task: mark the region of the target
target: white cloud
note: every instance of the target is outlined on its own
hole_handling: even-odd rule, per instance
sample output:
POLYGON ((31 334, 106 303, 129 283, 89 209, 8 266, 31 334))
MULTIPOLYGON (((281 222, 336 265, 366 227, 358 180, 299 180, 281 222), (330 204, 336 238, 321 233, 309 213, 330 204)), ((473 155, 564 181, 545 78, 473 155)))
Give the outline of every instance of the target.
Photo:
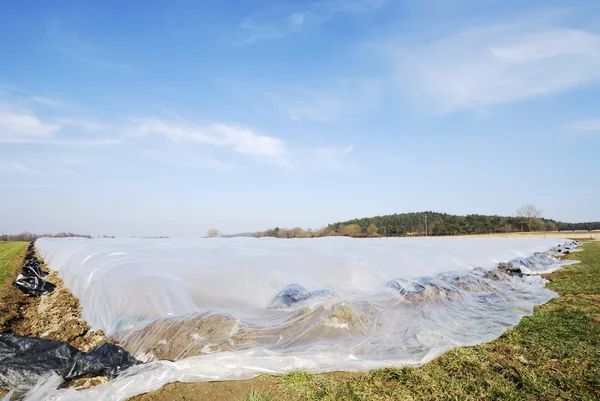
POLYGON ((573 121, 567 124, 566 128, 571 130, 585 132, 600 132, 600 119, 590 119, 588 120, 581 120, 573 121))
POLYGON ((13 110, 7 107, 0 107, 0 140, 7 140, 11 138, 17 140, 21 139, 47 137, 61 128, 57 125, 46 123, 42 121, 32 113, 18 110, 13 110))
POLYGON ((538 96, 560 93, 600 79, 600 35, 586 31, 519 23, 473 28, 445 38, 410 46, 396 43, 388 49, 393 55, 396 65, 397 80, 428 102, 432 102, 445 112, 467 109, 484 109, 490 106, 518 101, 538 96))
MULTIPOLYGON (((121 140, 116 138, 91 138, 73 137, 67 138, 58 134, 65 130, 64 120, 62 125, 45 122, 29 111, 16 110, 6 107, 0 107, 0 143, 8 143, 39 144, 63 146, 73 146, 94 147, 112 145, 121 143, 121 140)), ((71 125, 74 125, 72 120, 71 125)))
POLYGON ((121 139, 108 136, 107 131, 112 127, 105 123, 74 116, 62 116, 58 114, 66 103, 56 99, 52 98, 34 96, 23 90, 9 86, 7 90, 0 89, 0 143, 27 144, 94 147, 112 145, 121 143, 121 139), (81 135, 81 131, 86 131, 85 135, 81 135))
POLYGON ((175 142, 182 142, 186 141, 230 148, 236 152, 247 155, 264 158, 286 164, 284 157, 286 150, 285 144, 281 139, 260 134, 250 128, 242 126, 217 123, 201 127, 190 124, 177 124, 153 118, 139 120, 133 130, 141 135, 157 134, 165 136, 175 142))

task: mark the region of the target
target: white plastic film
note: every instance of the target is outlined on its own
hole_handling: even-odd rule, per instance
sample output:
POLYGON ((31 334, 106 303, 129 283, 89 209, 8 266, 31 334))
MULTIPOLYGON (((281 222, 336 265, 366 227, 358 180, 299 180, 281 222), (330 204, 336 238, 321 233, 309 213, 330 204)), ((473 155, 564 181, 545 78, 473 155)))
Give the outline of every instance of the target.
POLYGON ((52 269, 58 270, 65 283, 80 300, 84 317, 94 329, 102 329, 136 357, 150 363, 136 367, 108 383, 89 390, 58 390, 47 396, 59 400, 119 400, 157 388, 169 382, 246 379, 261 373, 280 374, 299 367, 313 372, 338 371, 361 371, 384 366, 425 363, 456 346, 472 345, 492 340, 533 312, 533 307, 551 299, 556 294, 544 288, 545 281, 539 277, 503 274, 496 269, 501 262, 513 272, 538 273, 555 270, 564 264, 547 251, 567 242, 559 239, 470 238, 393 238, 359 239, 330 237, 314 239, 235 238, 231 239, 39 239, 36 244, 42 256, 52 269))

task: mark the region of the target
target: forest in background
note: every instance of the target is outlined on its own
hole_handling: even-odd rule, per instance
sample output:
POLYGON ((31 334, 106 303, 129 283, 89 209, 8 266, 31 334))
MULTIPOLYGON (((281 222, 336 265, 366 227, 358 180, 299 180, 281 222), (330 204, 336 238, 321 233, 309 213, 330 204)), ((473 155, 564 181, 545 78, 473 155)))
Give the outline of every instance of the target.
POLYGON ((600 230, 600 222, 567 223, 541 217, 541 212, 532 205, 525 205, 517 211, 517 216, 505 216, 472 214, 463 216, 427 211, 423 212, 396 214, 355 219, 330 224, 323 228, 316 230, 298 228, 287 229, 278 227, 253 234, 257 237, 269 236, 283 238, 301 238, 327 236, 376 237, 422 236, 424 235, 439 236, 481 234, 544 231, 585 231, 600 230))
POLYGON ((73 237, 92 238, 88 235, 66 232, 62 232, 54 234, 37 234, 26 232, 18 234, 0 234, 0 241, 25 241, 30 242, 42 237, 65 238, 69 237, 73 237))

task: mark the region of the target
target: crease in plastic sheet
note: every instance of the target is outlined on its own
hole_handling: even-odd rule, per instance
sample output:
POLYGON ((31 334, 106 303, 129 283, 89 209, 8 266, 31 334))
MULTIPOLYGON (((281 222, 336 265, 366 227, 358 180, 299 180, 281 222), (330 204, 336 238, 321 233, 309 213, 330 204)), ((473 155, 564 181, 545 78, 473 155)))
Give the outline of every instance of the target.
MULTIPOLYGON (((174 381, 188 382, 247 379, 262 373, 280 374, 295 369, 305 369, 311 372, 342 371, 361 371, 393 365, 421 365, 457 346, 473 345, 492 340, 533 312, 533 307, 546 302, 557 294, 545 288, 545 280, 537 276, 520 276, 505 274, 495 269, 502 262, 524 273, 541 273, 555 270, 565 263, 554 257, 567 241, 554 239, 483 239, 447 238, 356 239, 338 238, 291 240, 239 238, 233 239, 39 239, 38 249, 51 268, 56 269, 83 306, 83 316, 94 329, 102 329, 136 357, 150 363, 132 368, 108 383, 82 391, 62 389, 43 395, 50 400, 123 400, 174 381)), ((35 400, 33 391, 26 399, 35 400)))

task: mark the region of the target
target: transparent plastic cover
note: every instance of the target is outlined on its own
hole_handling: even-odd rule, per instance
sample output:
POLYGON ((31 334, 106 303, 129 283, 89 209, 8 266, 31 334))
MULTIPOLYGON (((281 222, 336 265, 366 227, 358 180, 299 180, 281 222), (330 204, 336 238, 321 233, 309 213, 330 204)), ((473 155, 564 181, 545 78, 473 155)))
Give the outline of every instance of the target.
POLYGON ((331 237, 314 239, 237 238, 183 239, 39 239, 36 245, 50 268, 55 269, 82 304, 83 316, 94 329, 101 329, 137 358, 149 363, 131 368, 126 373, 104 385, 78 392, 41 384, 36 393, 50 399, 71 400, 89 399, 120 400, 158 388, 169 382, 244 379, 263 373, 279 374, 299 367, 313 372, 338 371, 361 371, 384 366, 425 363, 454 347, 491 341, 533 311, 533 307, 556 296, 539 276, 506 274, 496 268, 501 263, 525 274, 550 272, 567 263, 554 257, 566 239, 471 238, 390 238, 358 239, 331 237))

